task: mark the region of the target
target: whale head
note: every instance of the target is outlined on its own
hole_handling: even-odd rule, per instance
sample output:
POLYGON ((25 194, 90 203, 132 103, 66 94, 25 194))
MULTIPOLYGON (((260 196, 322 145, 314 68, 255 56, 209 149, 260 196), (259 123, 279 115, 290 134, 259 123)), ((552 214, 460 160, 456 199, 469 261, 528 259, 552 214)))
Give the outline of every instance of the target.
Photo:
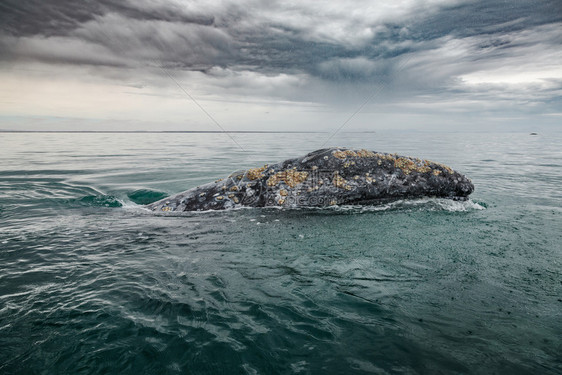
POLYGON ((471 180, 464 175, 456 172, 454 177, 455 185, 454 189, 451 192, 453 196, 453 199, 464 200, 468 199, 468 196, 474 192, 475 187, 471 180))

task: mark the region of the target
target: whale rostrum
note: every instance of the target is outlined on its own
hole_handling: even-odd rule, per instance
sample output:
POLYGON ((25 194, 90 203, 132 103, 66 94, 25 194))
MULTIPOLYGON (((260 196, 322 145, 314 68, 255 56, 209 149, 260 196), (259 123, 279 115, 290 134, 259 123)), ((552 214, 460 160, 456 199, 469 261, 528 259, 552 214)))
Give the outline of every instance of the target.
POLYGON ((321 207, 337 205, 371 205, 401 199, 428 197, 438 197, 465 200, 475 190, 472 182, 465 176, 440 163, 422 159, 365 150, 355 150, 344 148, 327 148, 312 152, 302 157, 291 159, 278 163, 235 172, 225 178, 194 188, 147 205, 150 210, 157 212, 219 210, 240 207, 321 207))

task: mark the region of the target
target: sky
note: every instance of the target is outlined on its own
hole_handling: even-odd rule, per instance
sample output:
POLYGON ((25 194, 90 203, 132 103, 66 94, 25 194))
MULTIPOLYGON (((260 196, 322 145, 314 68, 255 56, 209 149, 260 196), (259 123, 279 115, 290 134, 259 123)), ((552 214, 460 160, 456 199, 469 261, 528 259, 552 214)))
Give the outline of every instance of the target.
POLYGON ((306 1, 212 0, 102 0, 98 1, 44 0, 3 0, 0 4, 0 129, 31 130, 214 130, 317 131, 354 130, 507 131, 562 130, 562 1, 495 0, 483 1, 453 0, 306 1))

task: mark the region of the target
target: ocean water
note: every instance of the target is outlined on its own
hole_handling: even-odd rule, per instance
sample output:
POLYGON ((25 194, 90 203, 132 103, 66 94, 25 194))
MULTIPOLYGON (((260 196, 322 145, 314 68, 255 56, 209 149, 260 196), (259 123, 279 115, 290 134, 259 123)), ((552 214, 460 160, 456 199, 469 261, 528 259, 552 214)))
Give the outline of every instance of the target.
POLYGON ((240 147, 223 134, 0 134, 0 374, 512 374, 558 374, 562 372, 562 134, 422 133, 339 133, 330 144, 421 157, 445 163, 470 177, 477 188, 468 203, 426 198, 367 208, 343 207, 304 210, 251 209, 166 216, 149 213, 139 205, 224 176, 235 170, 275 162, 320 148, 328 134, 233 134, 240 147))

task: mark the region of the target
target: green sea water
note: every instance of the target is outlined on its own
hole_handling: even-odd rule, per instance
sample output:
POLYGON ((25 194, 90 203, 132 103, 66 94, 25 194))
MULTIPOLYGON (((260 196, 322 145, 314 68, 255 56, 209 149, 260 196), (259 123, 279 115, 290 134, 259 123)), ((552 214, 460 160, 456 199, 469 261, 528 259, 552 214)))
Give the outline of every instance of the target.
POLYGON ((246 209, 167 216, 149 213, 141 205, 227 175, 232 171, 296 157, 319 148, 328 134, 234 134, 237 144, 224 134, 80 134, 0 133, 0 374, 558 374, 562 372, 562 139, 561 133, 531 135, 525 133, 338 133, 330 145, 363 148, 440 161, 469 176, 477 187, 468 203, 426 198, 371 207, 340 207, 325 209, 246 209))

